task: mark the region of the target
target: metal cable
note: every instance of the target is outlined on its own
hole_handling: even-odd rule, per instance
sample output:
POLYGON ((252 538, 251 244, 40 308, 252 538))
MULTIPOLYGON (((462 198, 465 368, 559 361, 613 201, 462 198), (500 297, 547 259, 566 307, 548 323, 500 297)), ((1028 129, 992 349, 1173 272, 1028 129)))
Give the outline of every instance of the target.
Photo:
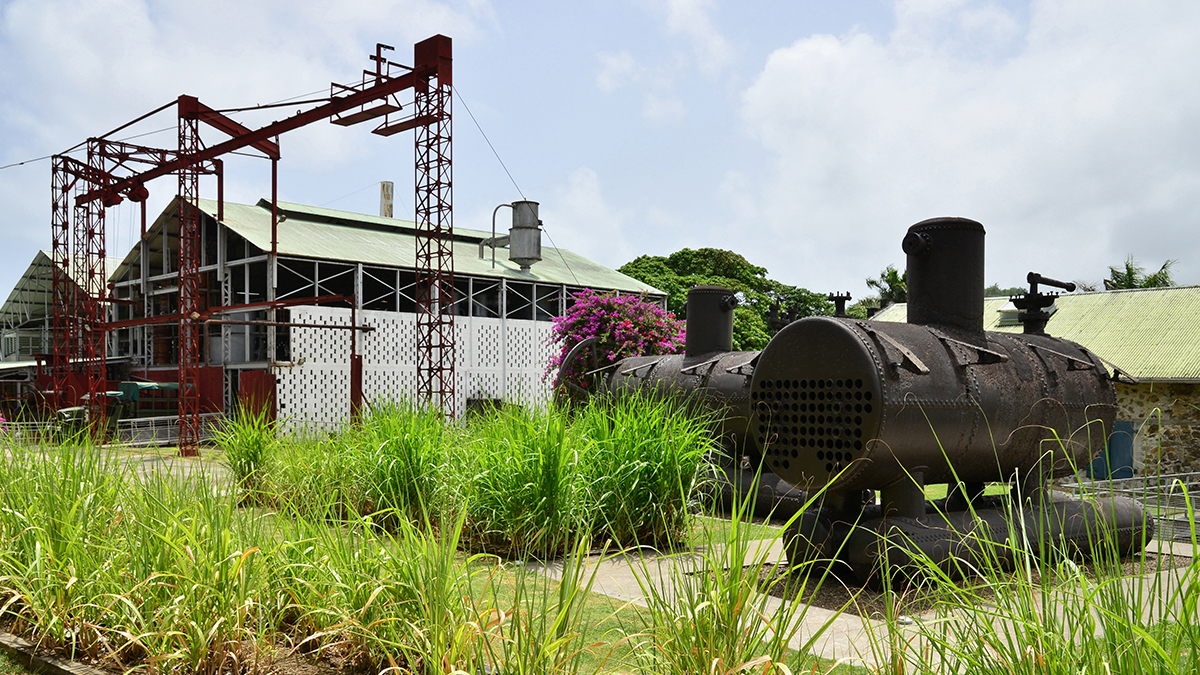
MULTIPOLYGON (((523 200, 527 200, 524 194, 496 150, 486 134, 457 89, 458 88, 452 86, 453 92, 468 114, 502 167, 521 196, 523 200)), ((572 269, 565 259, 561 251, 554 242, 547 229, 545 228, 544 223, 540 223, 544 232, 552 245, 559 254, 561 260, 578 286, 579 284, 578 280, 572 269)))

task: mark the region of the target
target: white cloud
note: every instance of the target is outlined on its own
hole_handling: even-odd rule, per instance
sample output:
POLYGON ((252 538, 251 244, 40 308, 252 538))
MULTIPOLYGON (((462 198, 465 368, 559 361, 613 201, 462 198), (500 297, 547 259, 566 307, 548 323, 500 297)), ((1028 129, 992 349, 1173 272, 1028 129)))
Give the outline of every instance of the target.
POLYGON ((989 230, 988 279, 1010 285, 1032 268, 1055 277, 1096 279, 1131 251, 1148 264, 1180 257, 1179 279, 1200 283, 1200 240, 1193 234, 1200 201, 1200 90, 1193 81, 1194 64, 1200 63, 1200 6, 1189 0, 1135 6, 1117 1, 1041 0, 1033 4, 1027 27, 992 3, 967 0, 906 0, 896 4, 897 29, 884 40, 860 33, 808 37, 775 52, 744 97, 743 118, 749 129, 777 158, 757 196, 766 240, 758 243, 768 269, 794 269, 813 288, 854 286, 862 294, 861 280, 889 263, 904 263, 898 244, 907 225, 931 216, 960 215, 980 220, 989 230))
MULTIPOLYGON (((479 34, 472 15, 429 0, 398 2, 241 2, 222 0, 200 3, 135 0, 18 0, 6 4, 0 17, 0 60, 6 64, 0 83, 8 93, 3 106, 18 113, 0 125, 4 132, 33 134, 54 150, 107 130, 188 92, 214 107, 241 106, 272 102, 310 92, 327 93, 330 82, 356 78, 369 63, 363 45, 371 45, 380 25, 397 26, 387 33, 401 40, 389 57, 404 64, 412 61, 412 43, 440 31, 469 41, 479 34)), ((338 143, 326 138, 338 130, 314 133, 297 149, 301 154, 312 151, 314 161, 345 161, 344 138, 338 143)), ((263 124, 279 118, 284 108, 260 116, 263 124)), ((163 119, 169 122, 172 111, 165 111, 163 119)))
POLYGON ((686 105, 674 90, 672 78, 664 69, 655 70, 642 66, 627 51, 616 54, 600 54, 598 58, 601 64, 596 79, 597 86, 603 93, 611 95, 624 88, 629 87, 642 99, 642 117, 653 122, 673 122, 682 119, 687 113, 686 105))
POLYGON ((636 224, 633 212, 616 208, 609 203, 604 195, 598 173, 585 165, 571 172, 565 185, 556 189, 554 199, 543 206, 541 217, 557 245, 604 264, 616 267, 637 256, 638 247, 630 243, 626 230, 636 224))
POLYGON ((652 92, 646 95, 643 104, 643 116, 650 120, 658 122, 677 121, 686 116, 687 108, 680 98, 671 94, 661 95, 652 92))
POLYGON ((603 93, 610 94, 628 84, 639 81, 644 77, 643 70, 628 52, 622 52, 618 54, 602 54, 598 57, 602 65, 597 75, 597 85, 603 93))
POLYGON ((715 75, 731 63, 733 54, 729 43, 714 26, 709 13, 713 6, 712 0, 667 0, 667 26, 671 33, 684 35, 691 43, 696 60, 702 72, 715 75))

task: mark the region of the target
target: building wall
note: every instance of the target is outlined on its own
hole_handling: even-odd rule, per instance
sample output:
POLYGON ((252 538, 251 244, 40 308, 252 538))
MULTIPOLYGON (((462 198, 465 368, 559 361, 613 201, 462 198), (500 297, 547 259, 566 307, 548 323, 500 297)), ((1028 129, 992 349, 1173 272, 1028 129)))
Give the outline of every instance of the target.
MULTIPOLYGON (((541 378, 554 347, 549 343, 551 323, 543 321, 457 316, 455 320, 456 343, 455 398, 456 415, 464 414, 467 398, 494 398, 536 403, 546 401, 550 387, 541 378)), ((330 428, 349 418, 350 343, 349 330, 290 328, 291 333, 291 363, 296 365, 278 370, 278 415, 294 427, 310 426, 330 428)), ((416 314, 364 310, 359 312, 359 324, 373 326, 374 332, 360 334, 358 348, 364 359, 363 388, 366 401, 412 398, 416 395, 416 314)), ((350 309, 315 307, 290 308, 292 322, 350 325, 350 309)))
POLYGON ((1134 466, 1138 471, 1149 474, 1200 473, 1200 384, 1143 382, 1137 385, 1116 383, 1118 406, 1117 420, 1132 422, 1137 430, 1133 442, 1134 466))

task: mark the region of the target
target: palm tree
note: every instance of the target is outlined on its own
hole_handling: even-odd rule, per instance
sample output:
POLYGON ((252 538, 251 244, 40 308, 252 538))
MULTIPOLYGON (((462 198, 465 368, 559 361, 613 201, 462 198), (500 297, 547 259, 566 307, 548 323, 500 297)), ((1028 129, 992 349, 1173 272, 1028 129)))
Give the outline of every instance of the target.
POLYGON ((906 271, 902 274, 892 265, 888 265, 880 275, 878 279, 870 278, 866 279, 866 286, 878 290, 882 306, 888 301, 902 303, 907 301, 906 271))
POLYGON ((1170 287, 1175 285, 1170 269, 1178 260, 1167 260, 1157 272, 1147 275, 1144 268, 1138 265, 1133 255, 1130 253, 1122 267, 1110 266, 1110 278, 1104 280, 1105 290, 1170 287))

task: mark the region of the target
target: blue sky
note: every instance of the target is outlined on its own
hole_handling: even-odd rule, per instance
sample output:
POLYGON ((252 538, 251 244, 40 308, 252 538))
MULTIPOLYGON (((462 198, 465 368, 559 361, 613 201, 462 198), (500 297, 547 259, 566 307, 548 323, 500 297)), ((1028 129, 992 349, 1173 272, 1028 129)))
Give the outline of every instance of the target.
MULTIPOLYGON (((1132 3, 1115 0, 775 2, 704 0, 517 2, 406 0, 391 3, 274 1, 148 2, 144 0, 3 0, 0 8, 0 166, 59 152, 188 92, 216 108, 275 102, 356 78, 377 41, 395 45, 394 61, 410 62, 413 43, 438 32, 455 39, 454 170, 455 225, 487 230, 494 206, 524 197, 538 202, 551 241, 614 267, 638 256, 704 246, 734 249, 781 281, 817 290, 867 294, 864 280, 889 264, 904 265, 899 243, 907 226, 930 216, 959 215, 982 221, 988 231, 987 280, 1017 286, 1031 269, 1056 278, 1097 281, 1130 253, 1151 269, 1171 257, 1180 283, 1200 283, 1200 131, 1200 4, 1190 0, 1132 3), (468 107, 516 182, 515 187, 467 112, 468 107)), ((378 180, 397 183, 397 217, 412 217, 412 134, 381 138, 362 128, 318 124, 282 137, 280 198, 373 214, 378 208, 378 180)), ((6 293, 37 250, 49 246, 49 161, 0 170, 0 288, 6 293)), ((227 163, 226 199, 248 203, 269 195, 269 164, 236 157, 227 163)), ((109 210, 109 251, 127 251, 136 233, 136 210, 128 204, 109 210)), ((170 177, 150 184, 155 213, 176 189, 170 177)), ((137 142, 172 147, 171 131, 142 137, 137 142)), ((136 128, 149 133, 172 125, 170 113, 136 128)), ((255 127, 291 111, 239 118, 255 127)))

